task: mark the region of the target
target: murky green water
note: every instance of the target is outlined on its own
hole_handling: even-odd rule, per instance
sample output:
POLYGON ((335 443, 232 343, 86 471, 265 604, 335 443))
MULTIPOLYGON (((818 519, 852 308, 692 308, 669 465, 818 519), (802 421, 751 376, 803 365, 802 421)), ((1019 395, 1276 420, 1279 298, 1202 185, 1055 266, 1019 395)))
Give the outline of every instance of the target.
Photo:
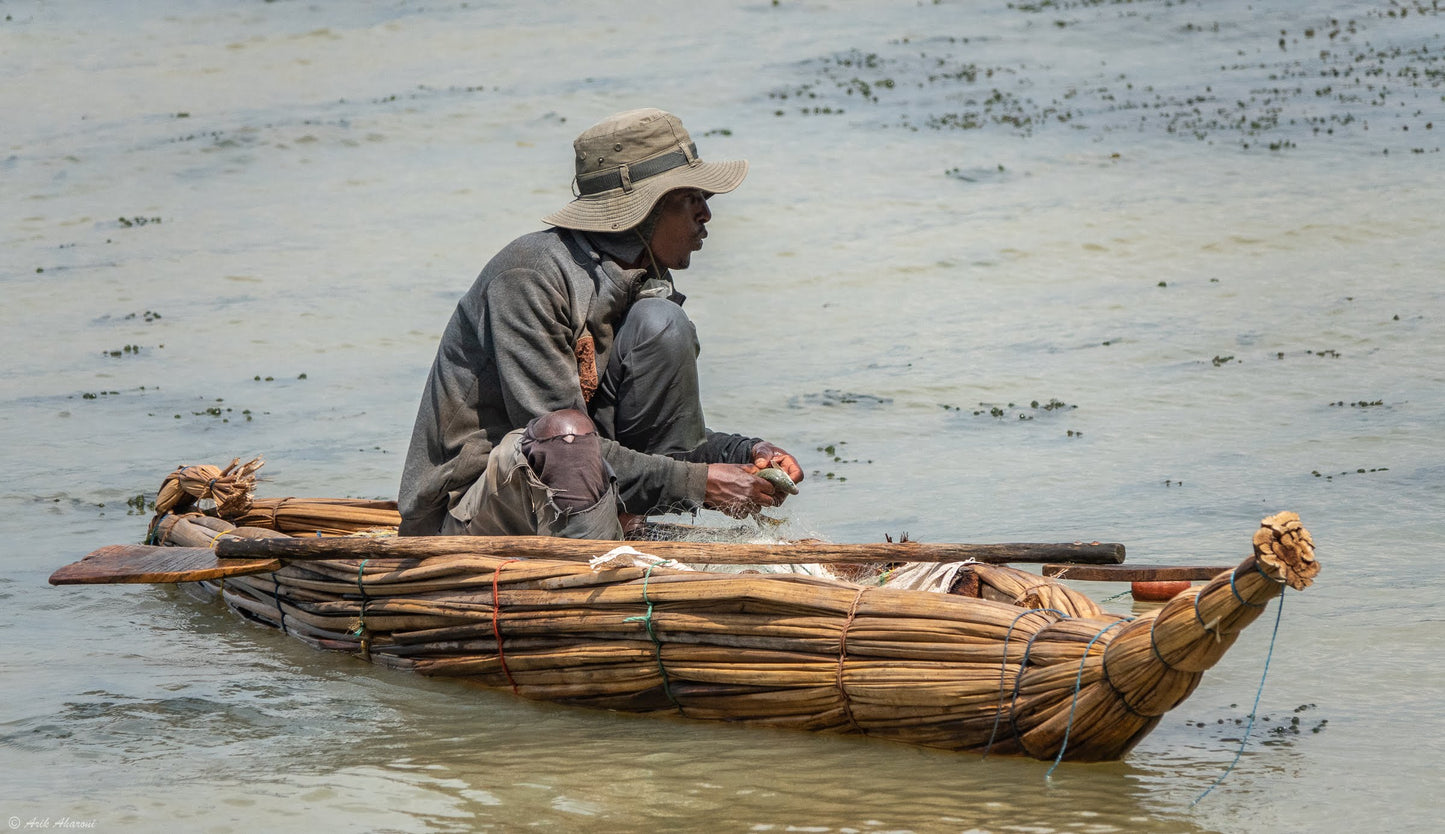
POLYGON ((94 822, 94 830, 1067 831, 1341 831, 1431 828, 1442 814, 1438 583, 1445 453, 1440 134, 1445 130, 1445 25, 1433 3, 801 3, 785 1, 688 9, 670 4, 374 3, 0 4, 0 242, 0 440, 6 472, 0 491, 0 818, 21 829, 94 822), (855 542, 903 533, 927 541, 1125 541, 1133 562, 1216 563, 1243 557, 1258 519, 1282 508, 1300 512, 1325 565, 1316 588, 1287 598, 1255 729, 1239 764, 1199 805, 1189 804, 1230 767, 1269 652, 1273 609, 1123 763, 1076 766, 938 754, 883 744, 574 711, 391 673, 303 646, 163 587, 50 588, 48 573, 96 547, 140 538, 148 499, 172 466, 265 454, 263 495, 393 496, 423 375, 454 301, 492 252, 566 200, 572 136, 608 112, 645 104, 680 113, 708 158, 749 158, 749 182, 713 202, 712 237, 679 280, 704 341, 703 379, 712 426, 764 435, 799 454, 811 475, 787 508, 794 530, 855 542))

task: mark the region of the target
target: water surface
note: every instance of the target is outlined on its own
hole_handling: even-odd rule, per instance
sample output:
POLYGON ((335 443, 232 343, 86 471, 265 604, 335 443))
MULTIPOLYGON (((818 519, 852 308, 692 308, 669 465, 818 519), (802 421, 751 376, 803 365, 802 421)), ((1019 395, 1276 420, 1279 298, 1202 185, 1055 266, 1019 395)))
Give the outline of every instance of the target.
POLYGON ((586 3, 131 4, 10 2, 0 7, 0 107, 0 252, 0 447, 5 450, 0 583, 0 818, 95 821, 96 830, 328 830, 1319 831, 1431 827, 1442 814, 1438 570, 1445 466, 1440 202, 1445 26, 1432 3, 795 3, 628 4, 626 17, 586 3), (392 497, 425 372, 450 309, 487 257, 567 199, 571 138, 608 112, 648 104, 678 112, 708 158, 749 158, 748 183, 713 202, 712 236, 679 281, 703 339, 702 370, 711 425, 765 436, 799 454, 810 477, 786 507, 792 530, 838 540, 1125 541, 1134 562, 1219 563, 1243 557, 1257 520, 1282 508, 1300 512, 1325 566, 1315 589, 1289 596, 1271 656, 1272 608, 1192 696, 1122 763, 1066 765, 947 755, 872 742, 643 719, 559 708, 392 673, 304 647, 167 588, 50 588, 48 573, 98 546, 140 538, 156 487, 173 466, 265 454, 263 494, 392 497), (1252 740, 1224 783, 1190 806, 1232 763, 1268 656, 1268 675, 1252 740))

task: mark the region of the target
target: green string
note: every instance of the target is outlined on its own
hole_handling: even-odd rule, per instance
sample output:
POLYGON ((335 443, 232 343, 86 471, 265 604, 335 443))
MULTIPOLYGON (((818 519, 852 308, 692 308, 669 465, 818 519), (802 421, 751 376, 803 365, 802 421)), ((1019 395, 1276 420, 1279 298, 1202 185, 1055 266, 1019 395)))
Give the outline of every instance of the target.
POLYGON ((648 566, 643 578, 643 600, 647 606, 645 616, 631 617, 624 619, 624 623, 642 622, 645 626, 648 635, 654 644, 659 671, 662 679, 664 693, 681 714, 682 707, 673 694, 670 683, 670 677, 663 663, 662 656, 662 645, 655 632, 653 622, 653 614, 654 606, 649 597, 647 588, 651 573, 655 567, 675 564, 675 560, 669 560, 658 564, 648 566))
POLYGON ((361 603, 358 624, 355 630, 351 633, 355 636, 362 636, 366 630, 365 621, 366 608, 369 598, 363 585, 364 569, 369 559, 363 559, 358 566, 358 570, 357 583, 361 598, 361 603))
POLYGON ((286 616, 281 598, 279 592, 279 579, 276 573, 272 571, 271 575, 273 582, 273 600, 276 606, 279 617, 279 626, 284 635, 290 635, 286 625, 286 616))

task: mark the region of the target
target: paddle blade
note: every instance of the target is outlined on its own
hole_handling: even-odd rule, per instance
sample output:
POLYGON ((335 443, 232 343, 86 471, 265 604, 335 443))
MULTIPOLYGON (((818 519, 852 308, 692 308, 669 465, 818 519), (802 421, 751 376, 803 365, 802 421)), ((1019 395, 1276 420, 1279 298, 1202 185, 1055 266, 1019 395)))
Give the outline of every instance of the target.
POLYGON ((192 547, 163 547, 140 545, 111 545, 94 551, 81 560, 60 568, 50 576, 49 582, 54 585, 136 583, 163 584, 198 581, 274 571, 280 568, 279 560, 272 558, 229 560, 222 564, 211 549, 192 547))

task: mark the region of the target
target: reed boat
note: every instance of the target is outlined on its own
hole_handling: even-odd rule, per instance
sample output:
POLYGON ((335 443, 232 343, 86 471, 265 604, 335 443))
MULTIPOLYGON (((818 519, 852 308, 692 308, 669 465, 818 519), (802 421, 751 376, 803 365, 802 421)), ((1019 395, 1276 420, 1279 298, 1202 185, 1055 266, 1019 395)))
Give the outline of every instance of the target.
POLYGON ((1008 566, 1009 561, 1121 562, 1122 546, 1076 543, 1059 546, 781 543, 670 541, 601 542, 521 537, 397 537, 393 501, 253 497, 254 466, 233 461, 230 467, 186 466, 166 476, 145 545, 112 545, 55 572, 51 583, 185 582, 219 597, 233 612, 322 649, 350 653, 376 664, 512 692, 521 697, 588 707, 868 737, 934 748, 1074 761, 1114 760, 1123 756, 1190 694, 1241 633, 1285 587, 1303 590, 1318 572, 1311 537, 1292 512, 1264 518, 1243 560, 1136 617, 1113 614, 1061 580, 1008 566), (810 573, 766 573, 767 565, 811 563, 810 573))

